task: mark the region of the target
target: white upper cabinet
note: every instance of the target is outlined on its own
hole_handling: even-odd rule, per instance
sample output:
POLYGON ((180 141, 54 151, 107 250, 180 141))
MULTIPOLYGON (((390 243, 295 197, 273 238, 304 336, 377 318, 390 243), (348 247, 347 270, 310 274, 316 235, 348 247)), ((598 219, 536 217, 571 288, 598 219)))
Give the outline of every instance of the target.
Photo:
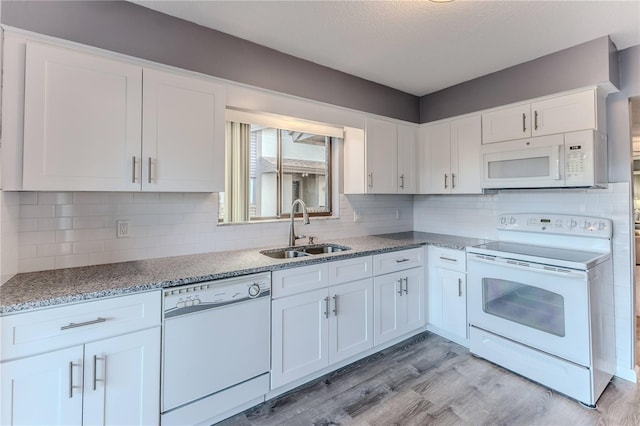
POLYGON ((24 108, 24 145, 23 190, 104 190, 122 191, 140 189, 139 184, 133 181, 133 157, 140 158, 142 89, 142 67, 132 65, 84 53, 35 43, 27 43, 26 50, 24 108))
POLYGON ((213 192, 224 190, 224 124, 225 88, 206 79, 145 68, 140 65, 95 54, 25 40, 8 35, 4 59, 6 71, 3 84, 12 88, 3 94, 7 115, 3 120, 3 127, 7 128, 7 163, 11 163, 4 175, 9 177, 7 189, 26 190, 85 191, 141 191, 213 192))
POLYGON ((367 193, 397 193, 397 127, 395 123, 382 120, 368 118, 366 121, 366 134, 365 138, 366 146, 366 153, 367 193))
POLYGON ((224 188, 224 144, 215 142, 224 140, 224 112, 225 108, 224 95, 224 87, 208 81, 150 69, 144 69, 143 120, 142 145, 142 188, 146 190, 159 191, 189 191, 212 192, 224 188))
POLYGON ((597 102, 595 90, 588 90, 588 91, 557 97, 536 102, 531 104, 532 116, 532 136, 540 136, 589 129, 596 129, 597 125, 596 108, 597 102))
POLYGON ((408 124, 397 124, 393 122, 372 118, 367 118, 364 133, 361 129, 345 128, 344 190, 345 194, 384 194, 405 193, 410 194, 415 192, 415 172, 416 166, 415 159, 416 127, 408 124))
POLYGON ((414 194, 416 189, 416 143, 417 135, 415 126, 397 124, 397 131, 397 193, 414 194))
POLYGON ((480 180, 481 176, 480 152, 481 140, 481 117, 477 115, 454 120, 425 125, 420 129, 420 143, 418 151, 420 177, 419 192, 426 194, 448 194, 452 193, 465 194, 482 193, 480 180))
POLYGON ((482 143, 488 143, 525 138, 531 136, 531 130, 530 117, 531 113, 530 104, 525 104, 486 113, 482 115, 482 143))
POLYGON ((587 129, 597 129, 604 132, 603 117, 597 117, 599 97, 596 89, 590 89, 585 91, 543 99, 539 101, 518 104, 501 109, 487 112, 482 114, 482 143, 489 143, 569 132, 587 129))

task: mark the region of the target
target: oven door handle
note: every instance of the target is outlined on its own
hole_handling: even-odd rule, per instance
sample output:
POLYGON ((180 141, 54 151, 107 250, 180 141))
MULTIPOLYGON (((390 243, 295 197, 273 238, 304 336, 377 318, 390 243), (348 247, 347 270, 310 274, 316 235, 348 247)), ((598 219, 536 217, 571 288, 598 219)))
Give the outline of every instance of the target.
POLYGON ((491 260, 471 253, 468 257, 468 262, 475 262, 493 265, 500 268, 528 271, 538 273, 559 276, 565 278, 584 279, 586 272, 582 271, 559 267, 554 267, 536 263, 520 261, 498 257, 491 257, 491 260))

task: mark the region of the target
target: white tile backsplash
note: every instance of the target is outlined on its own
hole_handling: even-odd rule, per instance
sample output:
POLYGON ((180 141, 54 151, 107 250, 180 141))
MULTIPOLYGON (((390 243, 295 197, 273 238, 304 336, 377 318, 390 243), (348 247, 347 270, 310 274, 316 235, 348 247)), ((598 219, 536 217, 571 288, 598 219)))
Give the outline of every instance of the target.
MULTIPOLYGON (((218 225, 218 194, 188 193, 35 192, 19 194, 19 227, 18 238, 20 261, 18 265, 19 272, 23 272, 126 261, 211 251, 286 245, 289 227, 288 221, 258 224, 218 225), (126 238, 116 238, 116 220, 130 220, 132 234, 126 238)), ((310 225, 304 226, 297 221, 298 232, 315 236, 321 241, 344 237, 411 230, 413 225, 413 196, 371 195, 367 196, 341 196, 339 202, 339 218, 313 218, 310 225), (353 222, 353 209, 364 212, 362 222, 353 222), (396 220, 396 210, 400 210, 400 219, 396 220)))

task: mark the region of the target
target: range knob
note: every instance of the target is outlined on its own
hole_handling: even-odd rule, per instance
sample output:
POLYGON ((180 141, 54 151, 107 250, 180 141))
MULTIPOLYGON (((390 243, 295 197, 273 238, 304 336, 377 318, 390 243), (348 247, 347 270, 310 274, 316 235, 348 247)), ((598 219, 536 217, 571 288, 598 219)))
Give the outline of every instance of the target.
POLYGON ((572 219, 571 218, 568 222, 568 228, 571 229, 575 228, 578 225, 576 221, 572 219))
POLYGON ((606 223, 602 221, 600 222, 598 222, 598 230, 601 231, 605 229, 606 229, 606 223))
POLYGON ((251 298, 255 298, 256 297, 260 294, 261 290, 261 289, 258 283, 253 283, 248 289, 248 293, 251 298))
POLYGON ((513 217, 510 217, 509 222, 510 225, 512 225, 516 223, 516 221, 515 217, 511 216, 513 217))
POLYGON ((507 222, 507 221, 506 217, 502 216, 499 218, 499 222, 501 225, 505 225, 507 222))

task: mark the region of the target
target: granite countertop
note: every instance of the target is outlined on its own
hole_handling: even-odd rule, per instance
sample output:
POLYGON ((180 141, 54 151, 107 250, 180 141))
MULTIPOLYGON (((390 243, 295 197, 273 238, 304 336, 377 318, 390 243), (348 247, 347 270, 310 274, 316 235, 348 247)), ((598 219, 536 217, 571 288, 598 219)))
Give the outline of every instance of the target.
POLYGON ((330 242, 352 248, 347 251, 289 259, 274 259, 258 253, 262 248, 206 253, 92 266, 18 274, 0 287, 0 315, 20 312, 45 307, 176 286, 186 284, 312 264, 333 260, 344 259, 411 248, 427 244, 457 249, 484 243, 484 240, 440 234, 417 232, 398 233, 339 239, 330 242))

